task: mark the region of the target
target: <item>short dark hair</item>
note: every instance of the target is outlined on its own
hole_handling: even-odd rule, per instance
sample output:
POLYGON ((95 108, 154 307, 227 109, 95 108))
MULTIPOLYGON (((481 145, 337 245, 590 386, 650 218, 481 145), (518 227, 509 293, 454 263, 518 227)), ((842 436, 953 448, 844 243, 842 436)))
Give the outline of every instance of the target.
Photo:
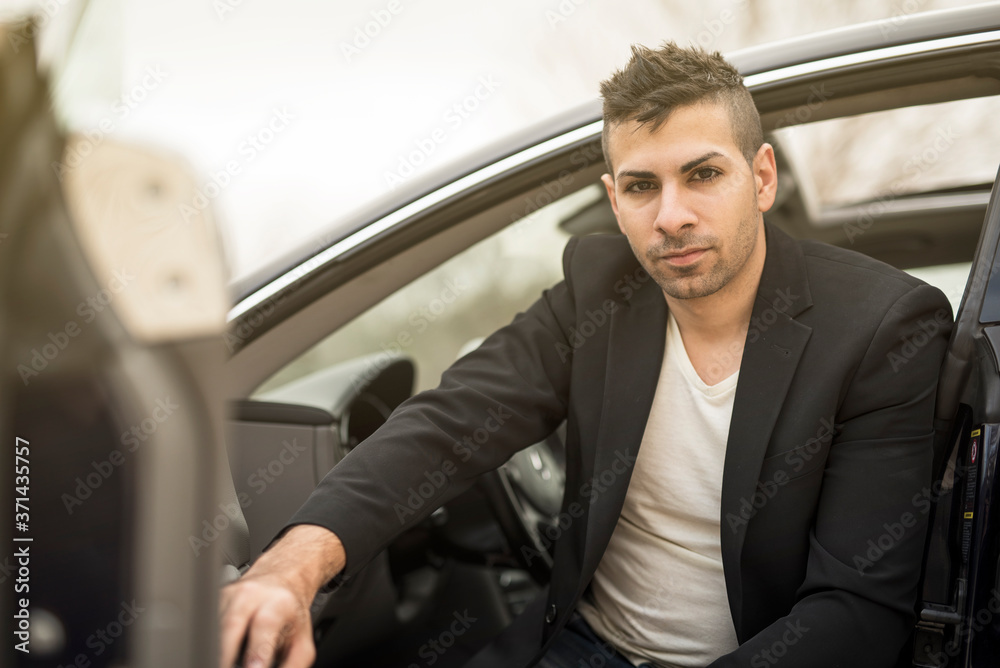
POLYGON ((604 125, 602 133, 602 145, 608 169, 612 170, 608 144, 610 131, 615 125, 634 120, 641 124, 652 123, 651 131, 655 131, 676 108, 705 101, 725 104, 729 110, 734 141, 750 166, 763 141, 760 118, 752 97, 737 69, 723 58, 719 52, 709 53, 700 47, 682 48, 671 42, 665 42, 658 51, 639 45, 632 45, 632 57, 626 66, 601 83, 604 125))

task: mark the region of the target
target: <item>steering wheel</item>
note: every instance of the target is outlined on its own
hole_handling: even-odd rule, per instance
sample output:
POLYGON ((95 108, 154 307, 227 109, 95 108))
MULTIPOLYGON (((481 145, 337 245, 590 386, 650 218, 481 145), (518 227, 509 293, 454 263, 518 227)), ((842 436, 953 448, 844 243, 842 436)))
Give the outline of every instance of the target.
POLYGON ((565 455, 564 448, 565 422, 544 440, 518 452, 499 468, 484 475, 481 479, 481 484, 489 500, 512 553, 518 563, 540 584, 547 583, 551 574, 554 545, 561 532, 558 519, 565 487, 565 455))

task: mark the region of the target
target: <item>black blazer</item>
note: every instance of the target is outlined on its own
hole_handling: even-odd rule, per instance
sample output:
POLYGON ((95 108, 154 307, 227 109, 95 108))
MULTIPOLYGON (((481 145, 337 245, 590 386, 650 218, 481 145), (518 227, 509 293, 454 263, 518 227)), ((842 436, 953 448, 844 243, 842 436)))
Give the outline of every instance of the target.
MULTIPOLYGON (((796 241, 768 224, 766 259, 742 359, 724 466, 721 515, 721 548, 730 607, 740 647, 711 666, 770 666, 780 655, 782 666, 892 666, 912 628, 932 475, 932 420, 937 379, 952 321, 950 306, 942 292, 885 264, 853 252, 810 241, 796 241)), ((478 668, 532 666, 564 623, 589 584, 616 525, 658 380, 665 340, 667 308, 662 291, 639 265, 624 236, 600 235, 570 240, 564 254, 565 279, 442 374, 441 385, 405 401, 382 427, 335 466, 291 522, 323 525, 339 535, 347 552, 346 578, 355 574, 400 533, 521 449, 544 438, 566 419, 567 478, 563 510, 572 519, 556 543, 552 583, 507 629, 468 664, 478 668), (476 451, 461 442, 481 427, 489 436, 476 451), (425 501, 418 505, 412 493, 424 483, 425 501)))

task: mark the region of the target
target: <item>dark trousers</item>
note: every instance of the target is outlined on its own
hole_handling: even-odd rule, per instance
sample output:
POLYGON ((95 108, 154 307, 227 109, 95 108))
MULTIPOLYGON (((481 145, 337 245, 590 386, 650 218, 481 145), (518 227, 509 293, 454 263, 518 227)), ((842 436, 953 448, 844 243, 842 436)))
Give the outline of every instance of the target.
MULTIPOLYGON (((613 646, 597 636, 579 613, 575 611, 570 620, 561 632, 557 635, 548 651, 536 665, 536 668, 635 668, 633 664, 624 656, 615 650, 613 646)), ((652 664, 644 663, 639 666, 652 668, 652 664)))

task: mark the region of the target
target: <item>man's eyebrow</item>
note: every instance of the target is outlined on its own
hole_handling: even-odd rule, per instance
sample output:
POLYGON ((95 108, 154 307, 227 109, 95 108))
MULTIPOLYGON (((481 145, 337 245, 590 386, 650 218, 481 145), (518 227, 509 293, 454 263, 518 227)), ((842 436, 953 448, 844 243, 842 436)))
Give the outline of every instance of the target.
MULTIPOLYGON (((678 172, 685 173, 696 167, 702 163, 708 160, 719 157, 724 157, 723 154, 717 151, 711 151, 682 165, 678 172)), ((655 172, 640 170, 622 170, 616 174, 616 179, 624 177, 630 177, 646 179, 656 179, 655 172)))
POLYGON ((711 151, 684 164, 680 169, 680 173, 685 173, 702 163, 713 158, 720 157, 724 155, 717 151, 711 151))
POLYGON ((636 170, 623 170, 618 173, 616 178, 631 177, 645 179, 655 179, 656 177, 655 173, 650 171, 636 170))

